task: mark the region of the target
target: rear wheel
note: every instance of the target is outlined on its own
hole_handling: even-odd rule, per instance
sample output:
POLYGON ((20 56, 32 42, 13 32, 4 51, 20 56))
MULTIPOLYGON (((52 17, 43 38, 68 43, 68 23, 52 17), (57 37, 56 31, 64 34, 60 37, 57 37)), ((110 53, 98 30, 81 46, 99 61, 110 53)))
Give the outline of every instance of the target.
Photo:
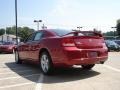
POLYGON ((51 58, 48 52, 42 52, 40 56, 40 66, 43 73, 43 74, 47 75, 51 74, 53 70, 53 66, 51 58))
POLYGON ((16 64, 22 64, 22 62, 19 57, 18 51, 15 51, 15 60, 16 64))
POLYGON ((82 65, 82 68, 87 70, 91 70, 95 65, 96 64, 90 64, 88 65, 82 65))

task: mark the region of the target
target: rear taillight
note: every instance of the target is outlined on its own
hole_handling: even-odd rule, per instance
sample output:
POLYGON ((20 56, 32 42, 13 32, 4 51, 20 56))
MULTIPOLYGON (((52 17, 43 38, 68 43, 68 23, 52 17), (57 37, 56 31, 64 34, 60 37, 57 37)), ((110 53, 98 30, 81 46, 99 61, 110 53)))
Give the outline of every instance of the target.
POLYGON ((63 46, 75 46, 74 39, 72 38, 63 38, 62 43, 63 46))

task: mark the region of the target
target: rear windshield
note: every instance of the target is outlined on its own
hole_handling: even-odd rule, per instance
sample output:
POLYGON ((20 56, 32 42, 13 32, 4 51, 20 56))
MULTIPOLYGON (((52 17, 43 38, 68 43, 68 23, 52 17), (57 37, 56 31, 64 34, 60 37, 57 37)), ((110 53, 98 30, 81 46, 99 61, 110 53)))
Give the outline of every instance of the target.
POLYGON ((98 35, 93 32, 81 32, 77 33, 77 31, 70 30, 62 29, 52 29, 51 31, 55 32, 57 35, 62 36, 64 35, 69 36, 100 36, 98 35), (76 33, 75 34, 75 32, 76 32, 76 33), (68 33, 69 33, 69 34, 68 35, 68 33))
POLYGON ((60 29, 52 29, 51 31, 55 32, 57 35, 62 36, 67 34, 71 32, 72 32, 72 30, 60 29))

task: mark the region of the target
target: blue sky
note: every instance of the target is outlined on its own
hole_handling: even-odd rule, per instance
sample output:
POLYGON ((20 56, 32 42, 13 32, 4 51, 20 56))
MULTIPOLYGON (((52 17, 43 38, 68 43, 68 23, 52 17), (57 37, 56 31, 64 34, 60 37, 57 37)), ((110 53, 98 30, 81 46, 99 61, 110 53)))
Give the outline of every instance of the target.
MULTIPOLYGON (((83 26, 83 30, 96 28, 105 32, 113 29, 110 29, 111 26, 115 26, 116 24, 116 20, 120 18, 120 0, 18 0, 18 26, 28 26, 32 28, 36 29, 36 25, 33 21, 35 20, 33 19, 42 19, 43 21, 43 23, 41 23, 41 26, 44 22, 45 24, 48 28, 69 28, 73 29, 77 27, 78 26, 83 26)), ((4 27, 11 26, 15 25, 14 4, 14 0, 0 0, 0 12, 1 10, 0 17, 0 28, 4 27)))

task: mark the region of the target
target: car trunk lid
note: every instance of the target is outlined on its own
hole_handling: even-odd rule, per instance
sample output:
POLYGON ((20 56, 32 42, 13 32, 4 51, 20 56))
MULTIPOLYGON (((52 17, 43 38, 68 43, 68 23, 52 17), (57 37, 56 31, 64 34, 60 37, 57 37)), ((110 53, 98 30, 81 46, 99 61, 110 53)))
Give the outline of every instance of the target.
POLYGON ((97 48, 102 48, 103 46, 103 39, 99 37, 91 36, 80 36, 78 37, 74 37, 74 40, 76 47, 84 49, 88 49, 97 48))
POLYGON ((82 31, 77 32, 79 31, 75 32, 72 32, 67 34, 62 37, 64 37, 63 40, 63 46, 76 46, 77 48, 86 49, 98 48, 102 48, 103 46, 104 40, 101 34, 95 32, 85 31, 80 32, 82 31))

